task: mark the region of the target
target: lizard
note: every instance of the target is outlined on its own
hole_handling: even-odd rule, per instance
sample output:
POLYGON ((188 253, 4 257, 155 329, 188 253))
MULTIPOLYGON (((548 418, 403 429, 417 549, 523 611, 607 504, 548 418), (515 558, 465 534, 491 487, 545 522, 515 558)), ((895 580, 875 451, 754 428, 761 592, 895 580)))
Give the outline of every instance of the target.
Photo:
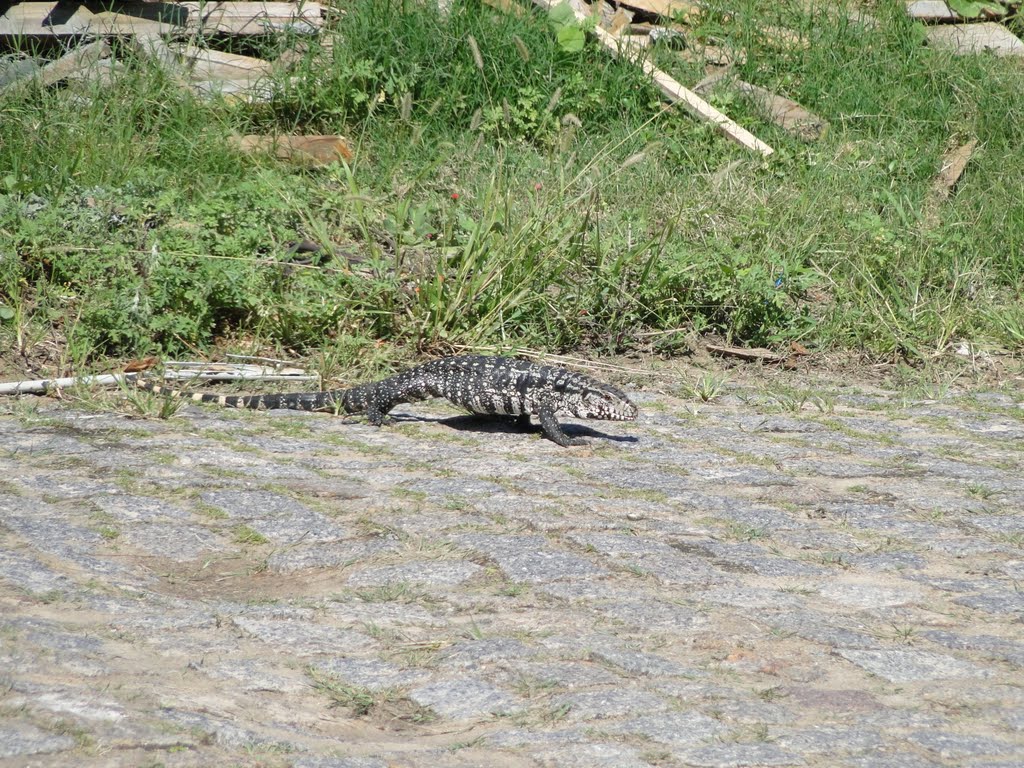
POLYGON ((500 356, 463 355, 440 358, 405 370, 387 379, 350 388, 313 392, 230 396, 174 390, 142 379, 135 380, 137 386, 150 392, 237 408, 343 412, 349 414, 365 414, 371 425, 382 426, 386 416, 396 405, 441 397, 476 414, 517 416, 520 426, 530 426, 530 416, 537 416, 544 436, 563 447, 586 444, 585 439, 569 437, 563 430, 555 415, 561 411, 577 417, 602 420, 636 420, 638 407, 618 388, 585 375, 554 366, 500 356))

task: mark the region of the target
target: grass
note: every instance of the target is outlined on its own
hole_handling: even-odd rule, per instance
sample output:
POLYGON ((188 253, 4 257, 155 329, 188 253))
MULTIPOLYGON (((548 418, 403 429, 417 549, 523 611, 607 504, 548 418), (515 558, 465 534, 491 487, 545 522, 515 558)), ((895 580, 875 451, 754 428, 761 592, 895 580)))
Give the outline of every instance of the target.
MULTIPOLYGON (((120 52, 125 69, 112 85, 88 90, 89 103, 73 99, 75 88, 24 91, 0 105, 0 350, 0 364, 20 370, 26 357, 53 373, 102 366, 113 357, 189 353, 214 347, 308 353, 331 375, 352 370, 376 375, 403 357, 463 345, 619 352, 649 344, 644 332, 687 328, 755 346, 798 340, 813 347, 851 349, 887 359, 927 360, 959 339, 1019 351, 1024 347, 1024 310, 1017 299, 1024 285, 1024 125, 1019 63, 989 56, 955 58, 921 44, 920 31, 893 2, 878 3, 879 27, 870 30, 790 0, 774 3, 709 1, 693 32, 746 50, 736 75, 795 99, 832 122, 826 139, 805 145, 766 123, 727 85, 710 99, 777 150, 770 160, 753 157, 689 118, 662 108, 657 94, 632 65, 611 59, 591 42, 578 54, 562 51, 543 14, 507 15, 468 0, 443 17, 429 4, 354 0, 334 23, 331 49, 313 44, 294 81, 283 80, 273 102, 255 106, 193 100, 147 63, 120 52), (239 154, 227 142, 232 132, 341 132, 356 150, 352 163, 314 171, 239 154), (930 182, 947 147, 969 136, 980 143, 954 198, 926 218, 930 182), (286 243, 306 238, 333 246, 334 254, 309 264, 289 264, 286 243), (809 43, 803 50, 775 46, 758 31, 768 24, 791 28, 809 43)), ((666 50, 654 58, 686 84, 698 81, 703 71, 666 50)))

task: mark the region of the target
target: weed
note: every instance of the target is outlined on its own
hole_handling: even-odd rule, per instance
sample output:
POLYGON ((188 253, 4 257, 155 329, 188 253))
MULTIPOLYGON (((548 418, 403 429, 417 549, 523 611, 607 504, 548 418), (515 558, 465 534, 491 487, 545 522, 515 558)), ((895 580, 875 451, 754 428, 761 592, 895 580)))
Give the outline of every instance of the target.
POLYGON ((969 494, 977 498, 985 500, 989 499, 998 494, 998 491, 981 483, 974 482, 967 485, 966 489, 969 494))
POLYGON ((195 502, 192 510, 196 513, 212 520, 221 520, 226 519, 230 516, 221 508, 202 502, 195 502))
POLYGON ((725 538, 741 541, 753 541, 770 537, 770 532, 768 528, 754 526, 739 522, 731 521, 726 526, 723 534, 725 538))
POLYGON ((96 528, 96 532, 104 539, 108 541, 112 541, 116 539, 120 536, 120 530, 112 526, 101 526, 96 528))
POLYGON ((719 396, 721 392, 728 380, 728 377, 712 373, 704 373, 692 387, 692 394, 704 402, 710 402, 719 396))
POLYGON ((359 590, 354 593, 361 600, 368 603, 400 602, 404 603, 415 602, 423 597, 422 593, 415 591, 408 582, 391 582, 382 586, 359 590))
POLYGON ((242 524, 235 527, 233 531, 235 542, 241 544, 259 545, 268 543, 269 539, 257 531, 246 525, 242 524))

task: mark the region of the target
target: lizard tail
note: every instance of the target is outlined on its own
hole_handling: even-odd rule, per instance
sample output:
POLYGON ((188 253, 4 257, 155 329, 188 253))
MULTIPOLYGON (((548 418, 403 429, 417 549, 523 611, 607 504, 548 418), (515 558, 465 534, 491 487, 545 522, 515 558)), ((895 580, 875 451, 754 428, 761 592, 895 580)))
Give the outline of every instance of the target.
POLYGON ((232 396, 204 393, 195 393, 169 388, 140 379, 134 380, 138 387, 154 394, 187 399, 197 402, 210 403, 229 407, 264 410, 275 409, 283 409, 313 411, 335 410, 335 404, 343 401, 344 390, 335 390, 319 392, 249 395, 232 396))

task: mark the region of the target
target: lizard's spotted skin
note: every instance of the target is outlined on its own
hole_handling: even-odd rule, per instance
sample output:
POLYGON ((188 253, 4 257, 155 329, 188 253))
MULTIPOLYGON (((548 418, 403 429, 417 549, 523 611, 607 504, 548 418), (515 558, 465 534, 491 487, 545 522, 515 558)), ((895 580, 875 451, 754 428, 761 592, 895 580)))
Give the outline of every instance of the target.
POLYGON ((478 414, 518 416, 522 424, 528 424, 531 415, 538 417, 545 436, 561 446, 586 444, 584 440, 570 438, 561 428, 555 415, 561 411, 580 418, 604 420, 635 420, 638 409, 620 389, 587 376, 558 367, 538 364, 523 360, 493 356, 455 356, 442 358, 409 369, 382 381, 345 389, 320 392, 234 396, 181 392, 137 379, 138 386, 151 392, 233 407, 256 409, 288 409, 366 414, 370 423, 379 427, 389 411, 397 405, 438 397, 478 414))

